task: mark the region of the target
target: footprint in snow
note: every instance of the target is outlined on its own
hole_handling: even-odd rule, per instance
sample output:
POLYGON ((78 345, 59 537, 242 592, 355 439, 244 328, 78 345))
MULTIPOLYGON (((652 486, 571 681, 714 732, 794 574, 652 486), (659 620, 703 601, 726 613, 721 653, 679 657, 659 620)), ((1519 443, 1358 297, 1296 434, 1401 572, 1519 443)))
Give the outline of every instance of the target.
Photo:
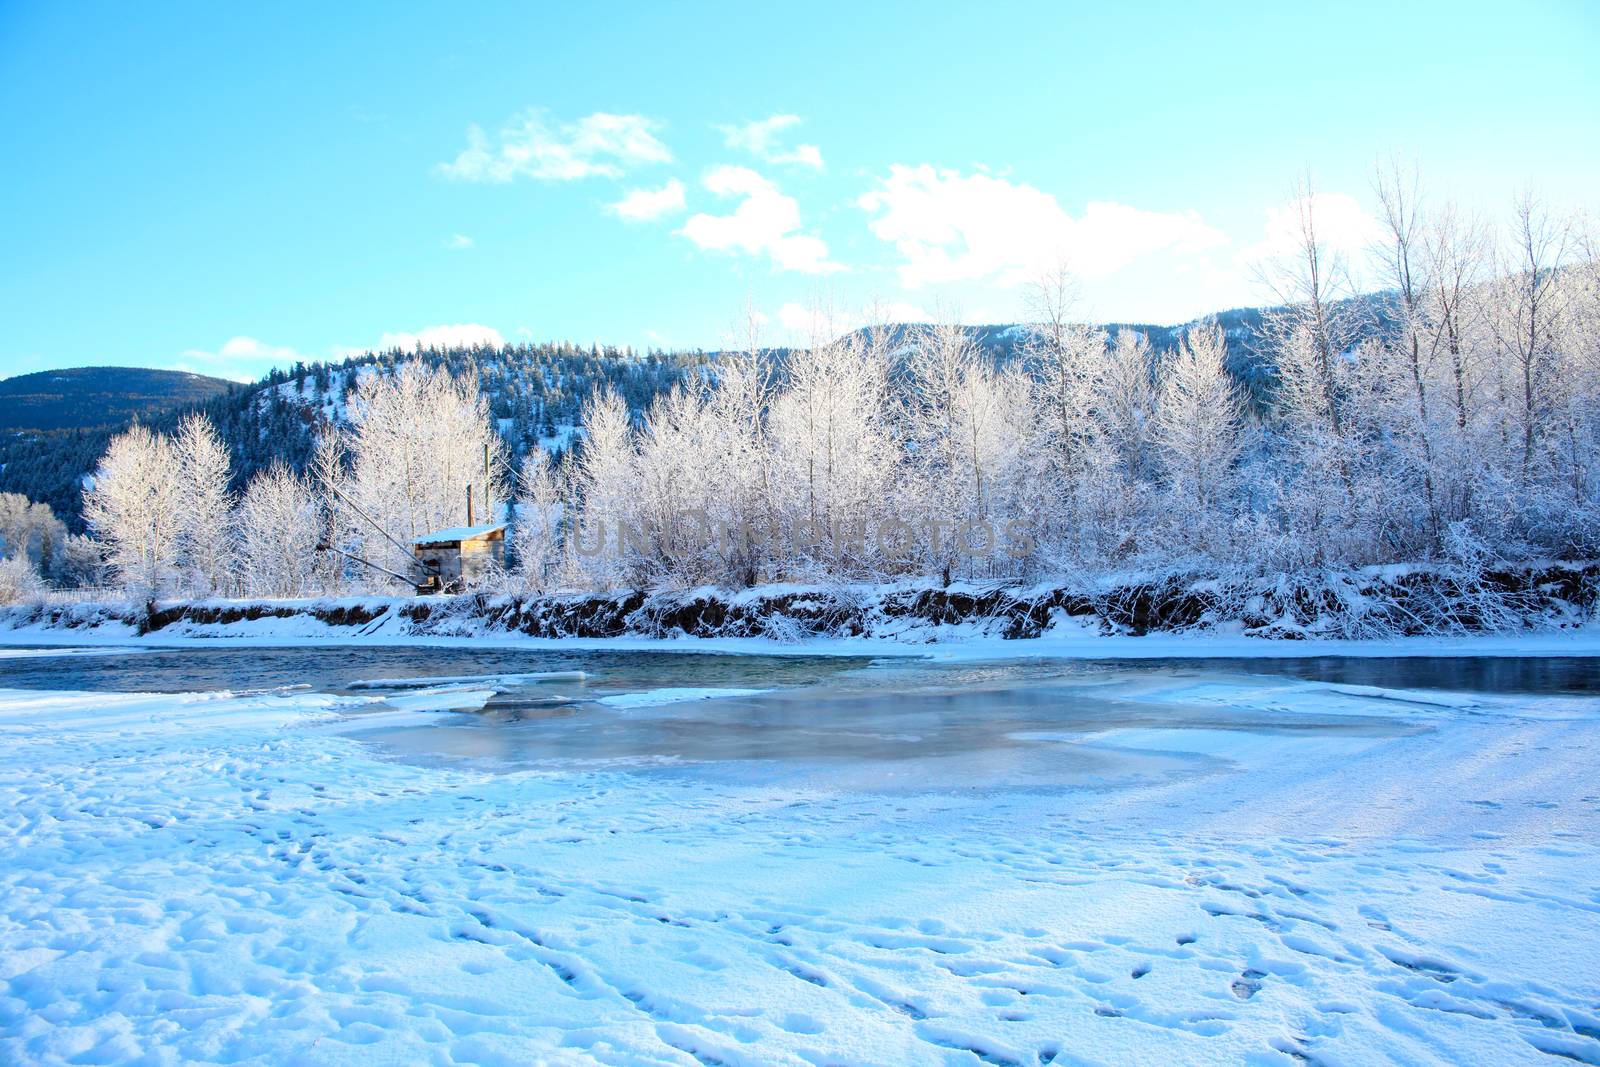
POLYGON ((779 1026, 786 1031, 798 1034, 813 1035, 822 1033, 825 1029, 825 1025, 812 1016, 801 1012, 788 1012, 779 1022, 779 1026))
POLYGON ((1240 977, 1234 980, 1230 985, 1230 989, 1234 996, 1241 1000, 1251 999, 1262 987, 1261 979, 1265 977, 1265 972, 1249 969, 1243 972, 1240 977))

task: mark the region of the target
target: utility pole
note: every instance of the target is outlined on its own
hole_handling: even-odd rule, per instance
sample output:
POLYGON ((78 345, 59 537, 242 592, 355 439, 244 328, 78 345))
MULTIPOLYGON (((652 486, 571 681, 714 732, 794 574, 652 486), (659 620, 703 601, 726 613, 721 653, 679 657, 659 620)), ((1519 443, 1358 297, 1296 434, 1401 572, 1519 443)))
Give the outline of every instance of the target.
POLYGON ((492 496, 491 465, 491 445, 486 442, 483 448, 483 473, 484 479, 483 504, 487 522, 493 524, 496 520, 492 496))

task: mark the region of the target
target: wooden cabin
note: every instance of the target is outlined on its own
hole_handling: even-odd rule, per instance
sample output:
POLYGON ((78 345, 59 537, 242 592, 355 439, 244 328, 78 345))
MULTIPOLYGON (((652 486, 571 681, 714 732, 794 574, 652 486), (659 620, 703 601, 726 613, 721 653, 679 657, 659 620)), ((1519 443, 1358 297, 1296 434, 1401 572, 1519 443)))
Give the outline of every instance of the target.
POLYGON ((458 592, 485 573, 490 566, 503 567, 506 523, 494 523, 439 530, 412 541, 413 553, 423 569, 417 585, 418 593, 458 592))

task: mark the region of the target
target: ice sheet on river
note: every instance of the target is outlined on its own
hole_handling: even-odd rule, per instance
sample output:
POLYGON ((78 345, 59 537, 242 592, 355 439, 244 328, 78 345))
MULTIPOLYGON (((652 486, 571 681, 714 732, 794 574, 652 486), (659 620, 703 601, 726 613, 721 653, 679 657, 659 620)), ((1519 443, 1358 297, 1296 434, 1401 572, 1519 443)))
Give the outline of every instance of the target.
POLYGON ((419 677, 362 679, 349 682, 346 687, 353 690, 374 689, 407 689, 432 686, 478 684, 489 684, 501 686, 515 686, 544 683, 569 682, 583 683, 589 676, 583 671, 546 671, 542 672, 474 675, 425 676, 419 677))
MULTIPOLYGON (((407 765, 339 731, 342 720, 371 697, 2 693, 0 703, 0 1059, 8 1063, 133 1061, 697 1064, 1440 1063, 1600 1062, 1600 866, 1596 860, 1600 726, 1591 700, 1561 716, 1478 714, 1355 693, 1338 694, 1396 729, 1314 733, 1105 727, 1098 742, 1170 751, 1205 740, 1215 771, 1111 790, 942 792, 937 781, 895 796, 608 773, 506 773, 407 765)), ((1184 698, 1213 707, 1318 700, 1298 684, 1241 681, 1184 698)))
POLYGON ((656 707, 687 702, 758 695, 766 691, 760 689, 717 687, 665 687, 638 692, 623 693, 598 698, 597 702, 611 707, 622 708, 637 708, 656 707))

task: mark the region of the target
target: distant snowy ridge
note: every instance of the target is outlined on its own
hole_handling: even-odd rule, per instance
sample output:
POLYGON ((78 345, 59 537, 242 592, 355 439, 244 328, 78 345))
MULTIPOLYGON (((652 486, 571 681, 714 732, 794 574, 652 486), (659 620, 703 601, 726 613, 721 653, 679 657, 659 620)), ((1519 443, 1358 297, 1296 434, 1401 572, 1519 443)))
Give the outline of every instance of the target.
POLYGON ((541 638, 759 638, 778 641, 869 638, 915 644, 976 638, 1025 639, 1074 633, 1103 636, 1195 632, 1275 639, 1348 639, 1569 631, 1592 628, 1600 595, 1600 561, 1465 572, 1446 567, 1378 567, 1316 575, 1246 578, 1132 577, 1071 585, 1010 586, 925 582, 828 586, 772 585, 739 590, 708 587, 679 591, 529 596, 387 597, 169 602, 146 606, 118 603, 34 604, 0 609, 0 634, 20 638, 27 634, 255 639, 522 636, 541 638))

